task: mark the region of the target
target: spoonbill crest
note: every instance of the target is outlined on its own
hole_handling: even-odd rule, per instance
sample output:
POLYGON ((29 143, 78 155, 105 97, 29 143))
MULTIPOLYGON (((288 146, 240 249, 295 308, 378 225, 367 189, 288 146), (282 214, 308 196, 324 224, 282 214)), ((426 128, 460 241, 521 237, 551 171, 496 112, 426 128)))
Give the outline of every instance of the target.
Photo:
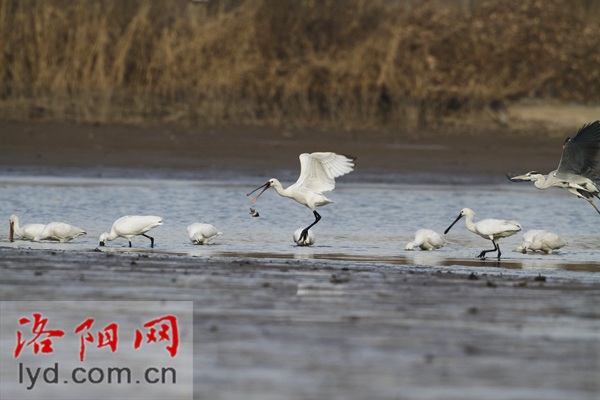
POLYGON ((222 233, 218 231, 216 227, 210 224, 204 223, 191 223, 187 228, 188 235, 192 243, 201 245, 206 244, 211 240, 222 233))
POLYGON ((10 226, 9 233, 9 241, 14 243, 14 235, 16 234, 20 239, 27 240, 32 240, 39 234, 44 230, 45 224, 27 224, 21 227, 19 222, 19 218, 13 214, 9 219, 10 226))
POLYGON ((144 233, 162 224, 162 218, 157 216, 149 216, 124 216, 116 220, 112 225, 110 233, 105 232, 100 237, 100 246, 104 246, 107 240, 112 241, 119 237, 127 238, 130 247, 132 247, 131 240, 134 237, 140 235, 150 239, 152 249, 154 246, 154 238, 144 233))
POLYGON ((335 178, 347 174, 353 170, 355 158, 337 154, 330 152, 318 152, 310 154, 304 153, 299 156, 301 168, 300 175, 297 181, 290 186, 284 189, 281 183, 275 178, 271 179, 266 183, 246 195, 249 196, 258 190, 263 189, 250 203, 254 204, 261 194, 271 187, 275 189, 276 193, 283 197, 288 197, 309 208, 313 213, 316 220, 302 231, 299 240, 304 241, 307 237, 309 229, 317 223, 321 218, 315 207, 323 206, 334 202, 327 198, 323 193, 333 190, 335 186, 335 178))
POLYGON ((60 222, 51 222, 45 226, 43 230, 37 235, 32 239, 35 241, 48 240, 59 241, 60 243, 64 243, 83 235, 86 235, 86 232, 82 229, 78 227, 64 223, 60 222))
POLYGON ((417 247, 423 250, 431 251, 443 247, 446 243, 444 238, 436 232, 430 229, 420 229, 415 232, 414 240, 406 244, 405 250, 412 250, 417 247))
POLYGON ((307 236, 302 241, 300 238, 302 234, 303 230, 301 227, 294 232, 293 237, 294 242, 299 246, 310 246, 314 244, 315 242, 315 236, 312 230, 309 230, 307 236))
POLYGON ((567 242, 555 233, 544 230, 530 230, 523 235, 523 243, 515 250, 519 252, 525 253, 529 250, 534 251, 541 251, 547 254, 551 254, 555 250, 559 249, 567 245, 567 242))
POLYGON ((600 179, 595 172, 598 161, 598 156, 600 149, 600 121, 595 121, 582 127, 573 138, 568 136, 563 145, 562 155, 557 170, 551 171, 547 176, 533 170, 523 175, 506 175, 512 182, 533 181, 536 188, 543 190, 553 186, 564 188, 576 196, 587 201, 600 213, 600 209, 594 203, 593 198, 600 198, 599 193, 600 179))
POLYGON ((485 254, 489 252, 497 251, 497 258, 500 259, 501 255, 501 251, 498 242, 500 238, 512 236, 513 235, 521 230, 521 226, 517 221, 512 221, 493 219, 485 219, 474 223, 473 218, 475 214, 474 211, 468 208, 463 208, 458 216, 455 220, 444 232, 446 235, 452 227, 463 217, 465 217, 466 226, 468 230, 486 239, 491 240, 494 245, 494 249, 488 250, 483 250, 477 257, 481 259, 485 259, 485 254))

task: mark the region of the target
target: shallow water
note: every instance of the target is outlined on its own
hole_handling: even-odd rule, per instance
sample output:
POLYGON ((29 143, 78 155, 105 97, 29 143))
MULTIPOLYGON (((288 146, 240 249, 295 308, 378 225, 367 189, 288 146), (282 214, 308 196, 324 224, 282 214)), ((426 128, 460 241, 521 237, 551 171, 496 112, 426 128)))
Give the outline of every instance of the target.
POLYGON ((49 248, 63 250, 95 250, 100 234, 109 230, 114 220, 123 215, 133 214, 162 216, 164 224, 148 233, 155 238, 155 248, 150 250, 148 238, 133 238, 133 248, 129 249, 125 238, 109 242, 103 251, 128 252, 152 252, 209 257, 236 257, 324 259, 358 262, 445 266, 494 266, 529 269, 544 268, 600 272, 600 218, 590 205, 559 189, 540 191, 529 185, 506 184, 488 185, 420 185, 349 183, 340 179, 335 190, 327 195, 336 203, 318 209, 323 219, 313 228, 317 241, 312 247, 298 247, 292 240, 292 233, 314 221, 311 211, 289 199, 280 198, 273 190, 264 193, 254 207, 261 215, 255 219, 249 214, 250 200, 246 193, 265 182, 231 179, 224 181, 169 179, 138 179, 13 176, 0 176, 0 217, 7 225, 0 232, 0 247, 49 248), (462 220, 449 231, 446 248, 431 252, 403 250, 417 229, 429 228, 441 233, 451 224, 464 206, 476 211, 475 221, 485 218, 513 219, 524 227, 521 233, 501 240, 502 260, 499 264, 493 255, 483 262, 474 257, 482 250, 492 248, 492 243, 468 232, 462 220), (8 218, 13 213, 19 216, 22 224, 61 221, 84 228, 88 234, 69 243, 35 243, 23 241, 8 242, 8 218), (569 245, 550 255, 535 253, 521 254, 513 250, 521 244, 523 233, 531 229, 545 229, 561 235, 569 245), (194 222, 213 223, 223 233, 207 245, 191 245, 185 227, 194 222))

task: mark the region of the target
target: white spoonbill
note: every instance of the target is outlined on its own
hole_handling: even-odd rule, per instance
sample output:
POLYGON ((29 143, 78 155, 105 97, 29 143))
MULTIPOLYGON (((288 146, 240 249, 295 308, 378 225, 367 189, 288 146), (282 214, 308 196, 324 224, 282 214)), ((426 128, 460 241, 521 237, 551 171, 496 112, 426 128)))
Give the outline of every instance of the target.
POLYGON ((441 248, 446 244, 445 239, 435 231, 430 229, 420 229, 415 232, 414 240, 410 242, 405 246, 405 250, 412 250, 416 247, 418 247, 422 250, 427 250, 429 251, 441 248))
POLYGON ((39 234, 34 237, 33 241, 50 240, 59 241, 60 243, 64 243, 69 241, 75 238, 87 234, 84 230, 78 227, 64 223, 60 222, 52 222, 47 224, 44 228, 39 234))
POLYGON ((555 250, 559 249, 567 245, 567 242, 555 233, 544 230, 530 230, 523 235, 523 243, 515 250, 519 252, 525 253, 529 250, 534 251, 541 251, 547 254, 551 254, 555 250))
POLYGON ((521 230, 521 226, 517 221, 512 221, 493 219, 485 219, 473 224, 474 211, 468 208, 463 208, 459 215, 451 225, 445 230, 444 234, 447 234, 450 229, 458 222, 460 218, 465 217, 466 226, 468 230, 484 238, 492 241, 494 245, 494 249, 488 250, 483 250, 477 257, 485 260, 485 254, 489 252, 497 251, 499 260, 501 256, 501 251, 498 242, 500 238, 512 236, 513 235, 521 230))
POLYGON ((553 186, 565 188, 571 193, 587 201, 600 213, 600 209, 594 204, 593 198, 599 198, 600 178, 594 173, 597 166, 600 147, 600 121, 595 121, 582 127, 573 138, 569 137, 564 141, 562 154, 558 168, 546 175, 533 171, 523 175, 506 175, 513 182, 526 181, 533 181, 536 188, 543 190, 553 186))
POLYGON ((297 181, 290 186, 284 189, 281 183, 276 179, 272 178, 265 184, 247 194, 248 196, 260 189, 265 188, 250 202, 254 204, 257 200, 268 188, 273 187, 277 193, 281 196, 290 198, 312 210, 316 220, 306 228, 302 230, 299 240, 304 241, 307 237, 309 229, 317 223, 321 218, 315 207, 323 206, 334 202, 327 198, 323 193, 333 190, 335 186, 335 178, 347 174, 353 170, 355 158, 337 154, 332 152, 317 152, 312 154, 304 153, 299 156, 301 167, 300 175, 297 181))
POLYGON ((216 227, 210 224, 204 223, 191 223, 187 228, 188 235, 192 243, 201 245, 206 244, 217 236, 223 234, 218 231, 216 227))
POLYGON ((134 237, 140 235, 150 239, 152 249, 154 246, 154 238, 144 233, 162 224, 162 217, 147 215, 149 216, 124 216, 116 220, 112 225, 110 233, 105 232, 100 237, 100 246, 104 246, 107 240, 112 241, 119 237, 127 238, 130 247, 132 247, 131 240, 134 237))
POLYGON ((299 246, 310 246, 314 244, 315 242, 315 236, 312 230, 308 230, 307 236, 302 241, 300 238, 302 234, 303 230, 301 227, 294 232, 293 237, 294 242, 299 246))
POLYGON ((13 214, 9 219, 10 226, 9 233, 9 241, 14 243, 14 235, 16 234, 20 239, 27 240, 32 240, 40 233, 41 233, 45 226, 45 224, 27 224, 21 227, 19 222, 19 218, 13 214))

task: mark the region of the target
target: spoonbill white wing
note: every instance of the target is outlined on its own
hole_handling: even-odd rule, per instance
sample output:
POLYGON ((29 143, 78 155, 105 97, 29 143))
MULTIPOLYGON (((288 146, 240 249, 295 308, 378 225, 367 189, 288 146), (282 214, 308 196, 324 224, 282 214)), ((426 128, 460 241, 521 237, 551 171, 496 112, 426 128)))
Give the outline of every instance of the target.
POLYGON ((60 222, 51 222, 45 226, 43 230, 34 238, 34 241, 47 240, 54 240, 58 241, 62 243, 67 242, 75 238, 87 234, 84 230, 78 227, 64 223, 60 222))
POLYGON ((597 165, 597 157, 600 150, 600 121, 595 121, 580 128, 574 138, 568 137, 563 145, 563 151, 556 174, 569 173, 586 176, 594 171, 597 165))
POLYGON ((211 224, 203 223, 194 223, 187 226, 187 231, 191 242, 195 244, 205 244, 214 238, 222 233, 218 231, 216 227, 211 224))
POLYGON ((294 186, 299 187, 303 187, 319 193, 330 191, 335 188, 335 178, 353 171, 354 163, 354 159, 331 152, 316 152, 314 153, 304 153, 299 156, 301 167, 300 175, 294 186))
POLYGON ((511 221, 494 219, 485 219, 476 223, 475 227, 480 236, 484 236, 489 238, 504 237, 510 236, 522 229, 519 223, 515 221, 511 221))
POLYGON ((162 225, 162 218, 157 216, 123 216, 115 221, 112 226, 112 230, 119 236, 129 238, 145 233, 157 226, 162 225))

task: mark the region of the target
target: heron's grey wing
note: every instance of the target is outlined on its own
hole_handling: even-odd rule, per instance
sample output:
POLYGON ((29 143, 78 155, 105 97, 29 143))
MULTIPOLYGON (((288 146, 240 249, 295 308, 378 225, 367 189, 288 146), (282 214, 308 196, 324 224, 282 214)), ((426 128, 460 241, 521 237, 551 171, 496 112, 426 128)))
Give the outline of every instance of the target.
POLYGON ((318 192, 324 192, 333 190, 335 186, 335 178, 350 172, 353 170, 354 164, 353 159, 348 157, 330 152, 318 152, 310 154, 304 153, 299 156, 301 164, 301 173, 295 185, 302 186, 318 192))
POLYGON ((600 121, 596 121, 583 126, 573 138, 567 138, 563 146, 563 150, 561 159, 556 173, 573 173, 585 176, 591 174, 593 175, 598 162, 597 158, 600 151, 600 121))

